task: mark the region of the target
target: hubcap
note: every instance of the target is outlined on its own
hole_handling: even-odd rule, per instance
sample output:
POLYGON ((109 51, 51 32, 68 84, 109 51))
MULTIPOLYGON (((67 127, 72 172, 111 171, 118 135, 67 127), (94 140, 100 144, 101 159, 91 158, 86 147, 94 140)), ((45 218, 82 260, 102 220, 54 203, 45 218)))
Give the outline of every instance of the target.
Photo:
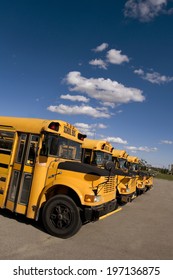
POLYGON ((72 219, 71 211, 66 205, 62 204, 57 204, 52 210, 50 216, 50 220, 55 227, 60 229, 64 229, 68 227, 71 223, 72 219))

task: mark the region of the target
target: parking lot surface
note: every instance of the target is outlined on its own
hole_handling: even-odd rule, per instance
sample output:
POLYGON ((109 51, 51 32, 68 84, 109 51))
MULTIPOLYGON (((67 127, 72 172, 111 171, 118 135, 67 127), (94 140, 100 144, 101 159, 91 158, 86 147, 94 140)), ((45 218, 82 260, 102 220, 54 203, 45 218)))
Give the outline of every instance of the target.
POLYGON ((150 260, 173 260, 173 254, 173 182, 165 180, 154 179, 154 187, 153 189, 138 197, 131 203, 126 204, 120 211, 102 220, 84 225, 77 234, 69 239, 60 239, 49 235, 41 228, 39 224, 24 217, 5 210, 0 209, 0 260, 17 260, 21 259, 25 260, 29 259, 36 260, 54 260, 58 259, 65 260, 87 260, 91 259, 96 260, 120 260, 124 259, 129 260, 150 260))

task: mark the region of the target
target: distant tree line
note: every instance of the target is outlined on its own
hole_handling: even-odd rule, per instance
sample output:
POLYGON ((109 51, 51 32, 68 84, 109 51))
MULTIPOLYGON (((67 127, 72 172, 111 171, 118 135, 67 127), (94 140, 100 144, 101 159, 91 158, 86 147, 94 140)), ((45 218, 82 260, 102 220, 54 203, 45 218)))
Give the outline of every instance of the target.
POLYGON ((152 172, 156 174, 158 173, 165 174, 172 174, 173 176, 173 169, 170 170, 170 169, 163 167, 164 168, 155 167, 151 165, 148 164, 145 160, 141 159, 141 163, 144 164, 142 165, 146 167, 143 167, 147 169, 146 170, 154 171, 152 172))
POLYGON ((173 171, 168 169, 169 168, 161 168, 150 166, 150 170, 153 170, 154 173, 169 174, 173 175, 173 171))

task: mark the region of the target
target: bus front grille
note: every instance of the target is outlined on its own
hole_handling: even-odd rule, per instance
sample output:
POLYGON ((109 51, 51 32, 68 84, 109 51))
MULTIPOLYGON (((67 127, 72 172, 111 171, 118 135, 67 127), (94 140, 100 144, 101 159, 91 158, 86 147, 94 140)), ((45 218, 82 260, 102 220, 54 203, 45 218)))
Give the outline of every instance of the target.
POLYGON ((106 181, 104 185, 104 191, 103 189, 104 194, 112 192, 116 191, 115 190, 115 177, 112 176, 108 177, 109 176, 105 177, 105 181, 106 181))

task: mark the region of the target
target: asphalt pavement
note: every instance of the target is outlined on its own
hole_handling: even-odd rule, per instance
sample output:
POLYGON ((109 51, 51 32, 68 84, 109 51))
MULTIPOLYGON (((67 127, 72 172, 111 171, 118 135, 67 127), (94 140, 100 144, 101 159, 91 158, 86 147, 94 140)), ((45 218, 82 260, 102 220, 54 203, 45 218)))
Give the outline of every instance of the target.
POLYGON ((35 260, 110 260, 173 260, 173 182, 165 180, 154 179, 154 187, 153 189, 138 197, 132 202, 124 205, 120 211, 112 215, 94 223, 90 223, 83 225, 79 232, 74 236, 68 239, 62 239, 51 236, 44 231, 37 222, 27 219, 20 215, 16 215, 6 210, 0 210, 0 260, 26 260, 30 259, 35 260))

